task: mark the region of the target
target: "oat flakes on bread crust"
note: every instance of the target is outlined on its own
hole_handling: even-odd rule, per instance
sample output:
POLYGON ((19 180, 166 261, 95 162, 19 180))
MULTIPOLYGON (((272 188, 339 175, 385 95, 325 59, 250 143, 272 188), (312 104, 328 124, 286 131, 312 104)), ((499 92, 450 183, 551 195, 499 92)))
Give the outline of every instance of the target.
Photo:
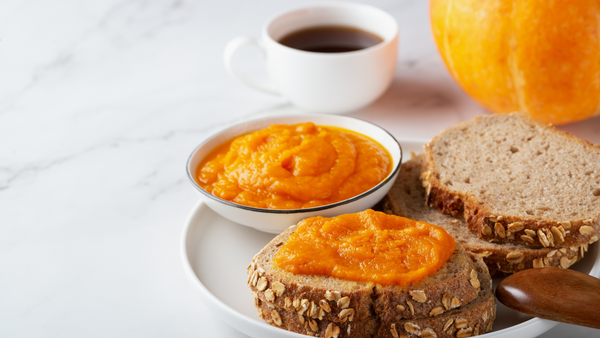
POLYGON ((420 154, 402 165, 397 179, 384 200, 384 211, 394 214, 434 224, 444 228, 451 235, 468 251, 473 252, 482 257, 490 270, 496 270, 508 273, 512 273, 525 269, 541 267, 558 267, 567 268, 583 257, 588 247, 587 243, 579 247, 549 248, 534 248, 520 244, 508 243, 493 243, 480 239, 476 234, 469 231, 464 220, 445 215, 430 207, 425 204, 425 189, 419 181, 424 154, 420 154))
POLYGON ((317 336, 330 338, 337 337, 345 337, 364 338, 368 337, 393 338, 418 336, 423 337, 467 337, 485 333, 491 330, 496 314, 496 308, 492 285, 492 281, 485 263, 477 256, 469 253, 467 258, 474 262, 474 270, 481 285, 481 290, 476 299, 455 309, 451 309, 441 314, 408 320, 400 318, 391 313, 383 314, 378 317, 373 316, 357 321, 331 322, 324 320, 317 320, 298 316, 295 312, 280 308, 254 298, 259 316, 272 325, 311 336, 317 336))
POLYGON ((573 247, 597 241, 600 234, 600 147, 550 126, 532 120, 521 114, 515 113, 483 116, 446 129, 425 146, 425 166, 421 178, 426 191, 427 204, 449 215, 464 217, 469 228, 485 240, 496 242, 509 242, 541 247, 573 247))
POLYGON ((440 338, 449 337, 468 337, 482 334, 491 330, 496 314, 496 308, 495 299, 492 286, 492 281, 485 263, 476 254, 469 254, 469 258, 474 262, 478 277, 481 282, 481 291, 476 299, 469 303, 461 307, 444 313, 438 316, 411 320, 398 320, 383 318, 379 331, 378 337, 383 338, 388 338, 411 337, 417 336, 422 337, 435 337, 440 338))
POLYGON ((257 254, 248 268, 248 283, 253 294, 259 316, 272 325, 295 332, 324 337, 335 332, 341 337, 346 337, 349 329, 354 337, 371 337, 376 336, 382 314, 394 319, 436 316, 468 303, 477 298, 481 288, 481 283, 475 269, 475 265, 463 248, 459 244, 451 257, 441 269, 419 282, 403 287, 397 285, 383 286, 378 284, 347 281, 332 277, 311 275, 294 275, 273 266, 271 260, 297 226, 293 226, 274 239, 257 254))

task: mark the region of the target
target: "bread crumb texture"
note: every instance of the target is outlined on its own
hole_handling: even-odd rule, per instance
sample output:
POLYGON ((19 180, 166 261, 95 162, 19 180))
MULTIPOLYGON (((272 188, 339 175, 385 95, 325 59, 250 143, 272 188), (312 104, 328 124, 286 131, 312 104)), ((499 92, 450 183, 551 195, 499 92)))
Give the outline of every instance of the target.
MULTIPOLYGON (((384 203, 384 211, 437 225, 444 228, 459 243, 468 251, 475 253, 485 261, 489 269, 509 273, 517 272, 524 269, 542 267, 568 267, 582 258, 589 248, 587 243, 578 246, 564 247, 559 249, 550 247, 533 247, 523 244, 507 242, 492 242, 479 238, 478 234, 469 230, 464 219, 459 219, 442 213, 433 208, 428 207, 425 203, 426 190, 421 184, 419 178, 423 166, 424 155, 422 154, 403 164, 396 181, 386 197, 384 203)), ((522 229, 523 236, 537 237, 537 232, 529 229, 522 229)), ((490 232, 496 231, 489 228, 490 232)))
POLYGON ((550 247, 566 247, 592 243, 598 239, 600 211, 600 147, 544 124, 532 120, 519 113, 483 116, 447 129, 434 138, 426 147, 425 167, 421 177, 425 189, 428 204, 449 215, 464 217, 470 229, 488 241, 523 243, 531 246, 550 247))

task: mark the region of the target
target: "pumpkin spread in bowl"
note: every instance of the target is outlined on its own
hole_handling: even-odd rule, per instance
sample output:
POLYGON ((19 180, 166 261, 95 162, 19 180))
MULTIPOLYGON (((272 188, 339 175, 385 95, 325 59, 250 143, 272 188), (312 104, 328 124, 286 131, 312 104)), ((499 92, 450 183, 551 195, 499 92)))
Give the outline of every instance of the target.
POLYGON ((363 135, 342 128, 318 126, 310 122, 290 125, 273 125, 264 129, 236 137, 218 146, 200 163, 195 176, 197 183, 206 191, 222 199, 243 205, 260 208, 277 209, 295 209, 308 208, 331 204, 351 198, 371 189, 384 180, 392 172, 392 159, 387 150, 375 141, 363 135))

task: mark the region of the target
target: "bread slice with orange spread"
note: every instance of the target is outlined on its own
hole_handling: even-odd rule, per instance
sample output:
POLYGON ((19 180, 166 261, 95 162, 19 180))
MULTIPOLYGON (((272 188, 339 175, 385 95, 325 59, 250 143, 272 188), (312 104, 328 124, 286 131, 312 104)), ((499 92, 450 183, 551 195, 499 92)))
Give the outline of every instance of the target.
POLYGON ((479 238, 476 233, 469 231, 464 219, 458 219, 441 213, 425 204, 425 198, 426 192, 419 179, 422 168, 424 154, 419 154, 407 162, 402 164, 398 178, 384 200, 384 210, 389 213, 434 224, 444 228, 458 242, 468 251, 475 253, 483 258, 489 269, 510 273, 516 272, 525 269, 543 267, 558 267, 567 268, 583 257, 588 248, 587 243, 580 246, 557 248, 530 247, 525 245, 512 243, 493 243, 479 238))
MULTIPOLYGON (((271 325, 287 330, 312 336, 329 337, 382 337, 392 334, 391 325, 405 320, 420 321, 424 320, 423 325, 443 327, 451 317, 443 314, 452 312, 457 314, 462 307, 482 298, 482 290, 486 289, 491 282, 487 269, 483 269, 458 243, 451 256, 441 268, 419 281, 403 286, 393 284, 385 286, 370 282, 357 282, 324 275, 309 275, 293 274, 284 270, 273 264, 273 260, 279 250, 288 240, 291 234, 298 229, 297 224, 276 237, 255 256, 247 269, 249 285, 253 295, 259 316, 271 325), (382 328, 384 323, 389 328, 382 328)), ((485 332, 493 319, 493 312, 489 306, 477 306, 472 309, 473 316, 485 317, 485 326, 480 324, 479 329, 481 333, 485 332)), ((489 303, 490 294, 493 303, 493 294, 485 291, 485 298, 489 303)), ((397 328, 396 334, 400 334, 402 330, 397 328)))

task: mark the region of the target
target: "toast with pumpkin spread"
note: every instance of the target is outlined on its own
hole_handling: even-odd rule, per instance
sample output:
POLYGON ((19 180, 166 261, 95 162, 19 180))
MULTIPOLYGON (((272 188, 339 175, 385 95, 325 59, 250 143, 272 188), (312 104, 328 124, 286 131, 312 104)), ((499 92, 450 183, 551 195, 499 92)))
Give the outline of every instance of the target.
MULTIPOLYGON (((484 333, 490 329, 495 315, 495 303, 488 269, 479 257, 465 251, 460 244, 454 243, 449 253, 450 257, 442 263, 441 267, 416 281, 394 283, 350 280, 325 274, 313 274, 291 273, 278 264, 278 252, 286 250, 305 220, 277 236, 255 256, 248 268, 248 283, 254 297, 258 315, 271 325, 287 330, 312 336, 329 337, 397 337, 408 335, 435 333, 438 337, 451 336, 459 331, 484 333)), ((358 214, 360 219, 367 219, 366 223, 372 222, 370 217, 383 217, 377 212, 369 210, 358 214)), ((336 220, 322 218, 322 227, 331 226, 336 220)), ((378 236, 388 236, 385 229, 378 236)), ((401 259, 394 262, 399 265, 403 264, 401 259)), ((386 240, 381 243, 397 243, 386 240)), ((307 261, 304 265, 314 264, 307 261)), ((351 239, 358 237, 352 234, 351 239)))

